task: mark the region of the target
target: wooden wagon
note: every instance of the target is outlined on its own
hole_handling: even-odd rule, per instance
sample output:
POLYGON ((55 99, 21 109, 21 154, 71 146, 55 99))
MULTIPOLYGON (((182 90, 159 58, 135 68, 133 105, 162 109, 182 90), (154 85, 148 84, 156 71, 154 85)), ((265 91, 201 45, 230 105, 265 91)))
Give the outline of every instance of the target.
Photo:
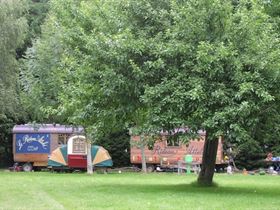
MULTIPOLYGON (((196 166, 200 165, 202 162, 203 149, 205 140, 205 132, 200 130, 199 134, 199 138, 191 140, 187 143, 183 143, 178 140, 174 142, 169 140, 170 135, 162 134, 161 139, 157 140, 154 144, 152 150, 145 146, 145 156, 148 170, 152 171, 157 165, 163 168, 177 168, 179 163, 184 162, 186 155, 192 155, 193 165, 196 166)), ((131 136, 131 141, 132 141, 130 153, 130 160, 132 164, 141 167, 142 160, 141 151, 140 147, 134 146, 138 143, 134 143, 140 140, 140 136, 131 136)), ((223 149, 222 138, 220 138, 219 141, 217 154, 216 158, 216 162, 217 168, 221 167, 222 168, 225 164, 223 153, 223 149)))
POLYGON ((74 127, 56 124, 43 124, 37 125, 25 124, 23 125, 15 125, 13 129, 13 154, 14 162, 22 166, 24 171, 31 171, 35 167, 46 167, 48 163, 48 158, 51 153, 57 148, 61 145, 67 144, 69 137, 75 134, 79 134, 83 133, 83 127, 74 127))

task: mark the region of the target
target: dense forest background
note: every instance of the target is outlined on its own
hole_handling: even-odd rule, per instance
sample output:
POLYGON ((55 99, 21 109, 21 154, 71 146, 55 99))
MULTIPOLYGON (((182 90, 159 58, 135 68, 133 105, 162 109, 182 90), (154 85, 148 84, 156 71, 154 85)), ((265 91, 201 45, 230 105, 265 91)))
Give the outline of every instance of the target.
MULTIPOLYGON (((14 0, 0 1, 0 96, 0 166, 8 166, 12 164, 12 140, 11 129, 16 124, 29 123, 33 122, 40 123, 79 124, 87 126, 91 133, 95 133, 95 143, 102 145, 108 149, 113 158, 115 166, 124 166, 129 165, 129 140, 128 129, 132 122, 142 124, 146 118, 147 108, 141 100, 135 100, 142 91, 142 85, 149 86, 156 78, 156 70, 145 78, 139 71, 137 77, 130 75, 126 78, 121 77, 114 72, 106 71, 102 74, 91 69, 109 68, 101 62, 112 61, 116 53, 125 52, 123 57, 119 55, 118 69, 122 71, 123 60, 128 58, 137 62, 131 64, 134 73, 140 70, 137 65, 147 56, 151 56, 144 46, 145 40, 140 39, 137 43, 130 39, 131 43, 123 43, 136 46, 143 51, 140 58, 128 45, 121 48, 115 48, 109 49, 110 44, 105 35, 107 33, 116 36, 132 36, 133 33, 117 34, 118 27, 122 29, 124 23, 131 27, 128 22, 121 22, 122 17, 107 4, 102 4, 103 8, 97 8, 102 5, 96 1, 87 4, 83 1, 37 0, 18 1, 14 0), (94 107, 106 107, 107 113, 103 112, 94 107), (132 85, 129 81, 129 76, 132 78, 137 86, 132 85), (86 83, 77 82, 77 76, 86 83), (116 17, 115 23, 111 21, 110 17, 116 17), (126 92, 119 90, 120 87, 126 88, 126 92), (102 97, 102 94, 108 94, 107 98, 102 97), (92 50, 95 46, 100 51, 92 50), (92 124, 98 118, 98 123, 92 124), (146 82, 153 77, 153 81, 146 82), (94 87, 87 85, 94 83, 94 87), (90 13, 94 13, 92 19, 90 13), (100 40, 105 42, 96 43, 100 40), (92 96, 96 100, 91 100, 92 96), (104 84, 100 81, 109 83, 104 84), (96 60, 92 56, 96 56, 96 60)), ((267 153, 271 152, 275 155, 280 155, 280 146, 279 142, 280 130, 280 103, 273 103, 267 108, 271 111, 263 110, 264 114, 259 116, 248 136, 243 134, 243 140, 231 134, 225 138, 225 150, 232 147, 237 166, 241 168, 245 167, 249 169, 262 166, 267 153)), ((140 27, 147 24, 144 32, 139 36, 148 37, 167 27, 168 21, 164 13, 157 12, 157 7, 165 8, 165 1, 158 1, 158 5, 153 5, 146 1, 138 7, 144 10, 136 10, 137 5, 135 1, 131 1, 135 8, 131 7, 127 14, 134 14, 131 18, 136 24, 137 20, 140 27), (147 19, 141 20, 146 15, 147 19), (150 16, 156 17, 150 20, 150 16)), ((268 21, 278 33, 277 40, 280 33, 280 2, 275 0, 261 2, 260 10, 268 15, 268 21)), ((153 68, 160 71, 163 62, 159 59, 152 62, 147 62, 146 70, 153 68)), ((275 64, 274 68, 279 72, 280 64, 275 64)), ((231 4, 238 4, 240 1, 233 0, 231 4)), ((169 121, 175 120, 170 113, 169 121)), ((155 39, 155 47, 160 47, 155 39)), ((250 2, 256 1, 248 1, 247 7, 250 7, 250 2)))

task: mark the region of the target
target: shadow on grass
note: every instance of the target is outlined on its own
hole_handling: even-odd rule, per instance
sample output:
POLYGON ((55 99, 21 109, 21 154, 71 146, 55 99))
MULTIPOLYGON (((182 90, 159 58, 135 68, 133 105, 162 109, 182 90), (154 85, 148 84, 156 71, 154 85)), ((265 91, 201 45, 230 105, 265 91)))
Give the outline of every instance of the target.
POLYGON ((160 193, 183 194, 209 194, 209 195, 213 194, 217 195, 218 194, 228 196, 240 195, 245 196, 254 196, 271 197, 275 197, 280 198, 280 190, 276 187, 265 188, 248 186, 241 187, 227 186, 204 187, 198 186, 192 183, 190 184, 183 184, 169 185, 161 184, 163 185, 155 184, 111 184, 109 185, 105 184, 97 186, 94 186, 95 190, 102 192, 102 191, 110 189, 110 193, 122 193, 129 194, 134 193, 132 194, 139 193, 156 193, 160 194, 160 193))

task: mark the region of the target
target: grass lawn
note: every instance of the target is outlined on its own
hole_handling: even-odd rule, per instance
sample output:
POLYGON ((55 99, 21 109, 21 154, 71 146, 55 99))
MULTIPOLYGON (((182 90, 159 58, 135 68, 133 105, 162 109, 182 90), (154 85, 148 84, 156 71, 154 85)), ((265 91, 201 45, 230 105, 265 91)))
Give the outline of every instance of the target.
POLYGON ((224 174, 215 175, 215 180, 219 187, 206 188, 196 187, 190 184, 197 179, 195 175, 183 175, 159 173, 144 175, 139 173, 105 174, 95 174, 91 176, 76 173, 72 174, 62 174, 43 172, 24 173, 2 172, 0 174, 0 210, 34 210, 79 209, 118 209, 122 210, 129 209, 134 210, 157 209, 178 209, 182 210, 189 209, 193 209, 238 210, 236 209, 273 210, 280 209, 280 176, 240 175, 229 176, 224 174))

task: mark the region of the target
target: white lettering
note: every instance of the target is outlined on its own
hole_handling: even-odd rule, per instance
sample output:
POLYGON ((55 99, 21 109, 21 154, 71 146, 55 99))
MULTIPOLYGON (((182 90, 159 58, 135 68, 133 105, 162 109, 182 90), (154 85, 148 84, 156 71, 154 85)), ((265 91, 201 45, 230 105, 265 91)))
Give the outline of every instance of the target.
POLYGON ((39 150, 38 146, 36 147, 32 146, 28 146, 27 149, 27 151, 31 152, 38 151, 39 150))
MULTIPOLYGON (((43 148, 44 149, 48 149, 45 147, 47 147, 49 142, 48 142, 43 138, 46 136, 41 136, 40 138, 36 138, 28 135, 24 135, 23 138, 18 140, 17 143, 17 144, 19 148, 20 151, 24 145, 32 142, 38 142, 43 148)), ((32 146, 28 146, 27 151, 36 151, 40 148, 32 146)))

